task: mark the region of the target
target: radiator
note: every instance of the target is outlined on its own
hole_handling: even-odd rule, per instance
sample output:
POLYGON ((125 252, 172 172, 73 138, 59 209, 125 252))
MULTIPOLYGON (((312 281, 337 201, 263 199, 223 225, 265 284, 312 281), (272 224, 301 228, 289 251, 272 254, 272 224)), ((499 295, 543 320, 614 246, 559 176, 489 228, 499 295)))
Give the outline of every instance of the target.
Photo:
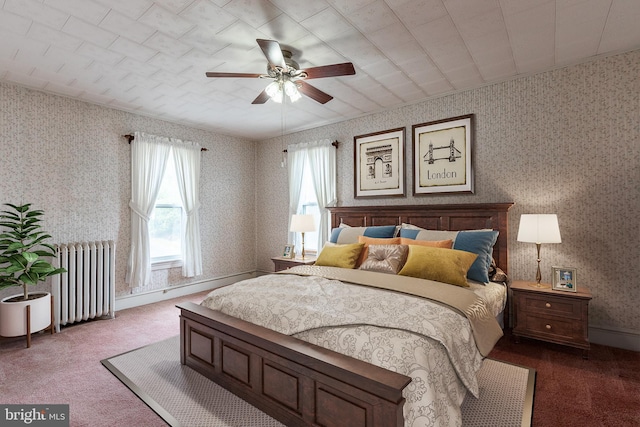
POLYGON ((115 317, 115 249, 116 245, 114 241, 97 241, 93 242, 75 243, 55 245, 56 255, 53 263, 59 267, 65 268, 68 272, 52 277, 52 292, 54 308, 54 324, 56 331, 60 332, 60 326, 70 324, 104 316, 115 317))

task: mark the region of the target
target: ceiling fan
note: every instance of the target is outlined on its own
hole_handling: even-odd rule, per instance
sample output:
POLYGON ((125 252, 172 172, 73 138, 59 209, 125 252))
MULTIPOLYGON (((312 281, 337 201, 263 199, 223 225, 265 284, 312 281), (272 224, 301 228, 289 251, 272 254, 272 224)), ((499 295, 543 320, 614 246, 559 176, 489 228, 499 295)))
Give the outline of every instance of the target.
POLYGON ((255 78, 269 78, 274 80, 254 100, 251 104, 263 104, 270 98, 277 102, 282 102, 285 93, 293 102, 301 97, 300 92, 323 105, 334 97, 309 84, 304 80, 320 78, 350 75, 356 74, 352 63, 344 63, 314 67, 303 70, 299 69, 298 63, 293 60, 291 52, 282 48, 278 42, 273 40, 257 39, 258 44, 262 50, 268 62, 267 69, 267 74, 212 72, 206 72, 206 77, 255 78))

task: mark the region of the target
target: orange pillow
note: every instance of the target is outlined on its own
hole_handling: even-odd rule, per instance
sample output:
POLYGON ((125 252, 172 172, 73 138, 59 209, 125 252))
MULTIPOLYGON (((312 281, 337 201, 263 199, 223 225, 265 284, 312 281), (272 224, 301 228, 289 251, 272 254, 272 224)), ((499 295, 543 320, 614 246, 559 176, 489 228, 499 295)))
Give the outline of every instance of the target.
POLYGON ((451 239, 447 240, 436 241, 416 240, 408 238, 402 237, 400 239, 400 244, 409 245, 414 245, 432 247, 451 249, 453 244, 453 242, 451 239))
MULTIPOLYGON (((364 247, 356 264, 357 269, 368 257, 368 245, 387 245, 400 244, 401 238, 376 238, 359 235, 358 238, 358 243, 364 243, 364 247)), ((410 240, 409 238, 405 240, 410 240)))

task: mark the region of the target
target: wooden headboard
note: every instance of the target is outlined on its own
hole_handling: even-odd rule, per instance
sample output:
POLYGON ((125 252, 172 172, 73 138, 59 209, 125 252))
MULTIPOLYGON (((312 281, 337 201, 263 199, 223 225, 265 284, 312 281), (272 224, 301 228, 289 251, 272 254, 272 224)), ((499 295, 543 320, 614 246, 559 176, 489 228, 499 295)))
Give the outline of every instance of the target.
POLYGON ((405 223, 432 230, 444 230, 455 231, 477 229, 493 229, 500 232, 492 254, 498 266, 508 274, 508 240, 509 236, 508 223, 508 212, 514 203, 490 203, 488 204, 417 205, 383 206, 343 206, 330 208, 332 227, 337 227, 342 223, 352 226, 369 226, 398 225, 405 223))

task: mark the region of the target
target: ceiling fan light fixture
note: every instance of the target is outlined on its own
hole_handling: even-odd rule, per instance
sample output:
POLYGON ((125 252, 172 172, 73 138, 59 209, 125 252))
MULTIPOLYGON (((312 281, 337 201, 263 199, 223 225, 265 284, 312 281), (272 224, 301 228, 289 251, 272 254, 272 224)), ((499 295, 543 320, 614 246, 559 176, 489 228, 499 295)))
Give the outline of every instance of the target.
POLYGON ((270 98, 275 102, 278 103, 282 103, 283 97, 283 91, 280 82, 276 81, 275 81, 271 83, 265 88, 265 91, 270 98))
POLYGON ((302 96, 298 90, 298 88, 296 84, 290 80, 286 80, 283 85, 284 86, 284 90, 287 95, 290 99, 292 103, 300 99, 302 96))
POLYGON ((313 67, 301 70, 299 64, 293 60, 291 50, 285 49, 275 40, 255 39, 267 60, 267 74, 224 72, 206 72, 206 76, 210 78, 269 78, 275 80, 253 100, 252 104, 264 104, 270 99, 277 103, 283 103, 285 92, 293 103, 301 98, 303 94, 321 104, 329 102, 334 97, 303 81, 307 79, 314 79, 352 75, 356 73, 352 63, 333 64, 313 67))

